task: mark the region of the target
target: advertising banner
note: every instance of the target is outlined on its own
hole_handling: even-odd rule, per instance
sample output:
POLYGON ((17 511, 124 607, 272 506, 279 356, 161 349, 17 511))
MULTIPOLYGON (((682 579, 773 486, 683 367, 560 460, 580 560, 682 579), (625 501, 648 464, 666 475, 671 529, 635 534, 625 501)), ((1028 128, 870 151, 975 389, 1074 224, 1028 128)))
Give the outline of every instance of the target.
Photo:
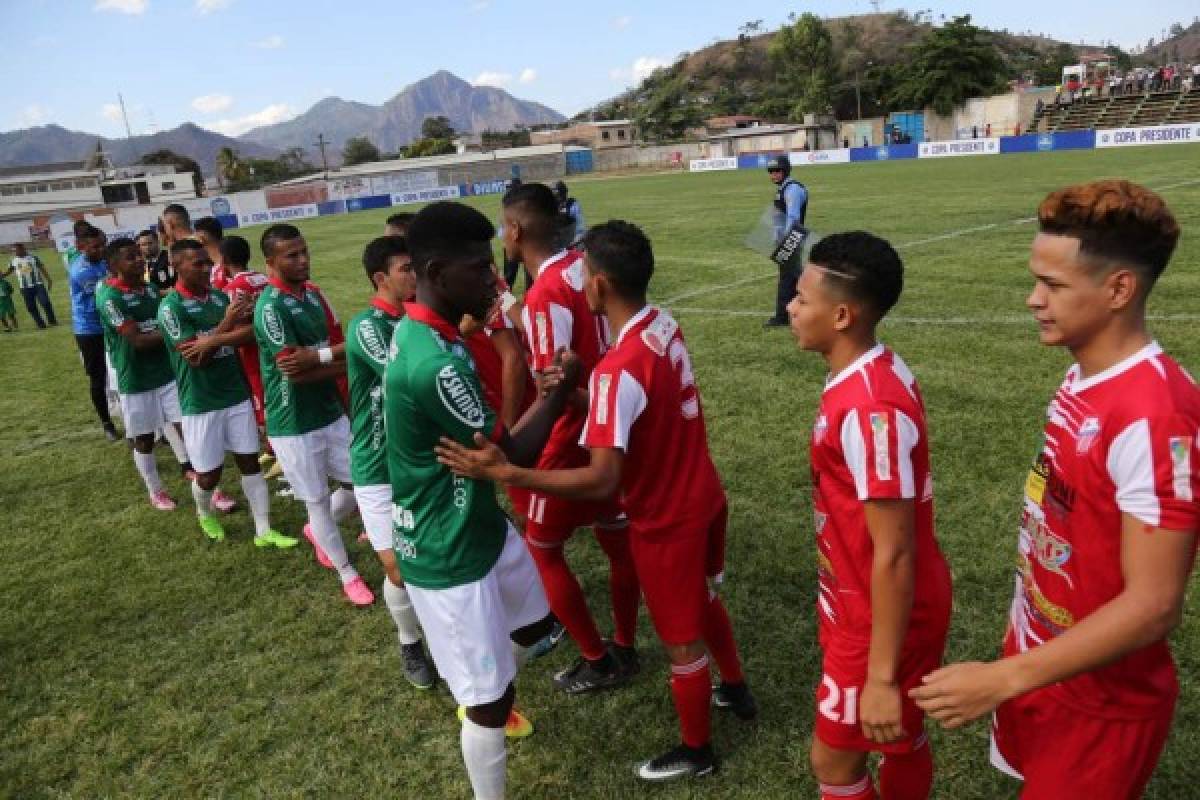
POLYGON ((370 179, 365 176, 353 176, 351 177, 339 178, 328 181, 328 199, 333 200, 344 200, 349 198, 367 196, 373 193, 370 179))
POLYGON ((263 224, 315 217, 319 215, 317 203, 299 205, 269 209, 238 215, 238 222, 240 226, 263 224))
POLYGON ((370 180, 371 185, 369 194, 375 195, 394 194, 437 188, 438 184, 437 172, 432 170, 428 171, 415 171, 400 172, 374 176, 370 180))
POLYGON ((811 151, 799 151, 789 153, 789 160, 794 167, 819 165, 824 164, 842 164, 851 162, 850 151, 847 147, 839 149, 834 149, 811 151))
POLYGON ((455 199, 461 196, 460 187, 456 186, 438 187, 430 189, 415 191, 409 191, 391 194, 390 199, 392 206, 431 202, 442 200, 455 199))
POLYGON ((735 157, 720 157, 719 158, 697 159, 689 161, 689 171, 694 172, 734 170, 738 168, 738 159, 735 157))
POLYGON ((1165 144, 1196 143, 1200 142, 1200 122, 1132 128, 1109 129, 1096 131, 1095 147, 1100 148, 1165 144))
POLYGON ((919 144, 918 157, 923 158, 950 157, 984 155, 994 155, 1000 152, 999 138, 964 139, 923 143, 919 144))

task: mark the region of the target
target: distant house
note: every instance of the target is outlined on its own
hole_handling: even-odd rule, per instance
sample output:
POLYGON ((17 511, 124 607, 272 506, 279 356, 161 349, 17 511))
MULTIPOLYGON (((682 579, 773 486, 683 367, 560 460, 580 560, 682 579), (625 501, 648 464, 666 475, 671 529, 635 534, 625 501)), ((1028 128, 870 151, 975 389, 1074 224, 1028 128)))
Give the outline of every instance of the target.
POLYGON ((635 127, 630 119, 619 120, 583 122, 563 128, 530 132, 530 145, 554 144, 575 145, 597 149, 626 146, 634 144, 635 127))
POLYGON ((756 127, 766 124, 764 119, 755 115, 738 115, 716 116, 705 120, 704 126, 708 134, 720 133, 729 130, 756 127))

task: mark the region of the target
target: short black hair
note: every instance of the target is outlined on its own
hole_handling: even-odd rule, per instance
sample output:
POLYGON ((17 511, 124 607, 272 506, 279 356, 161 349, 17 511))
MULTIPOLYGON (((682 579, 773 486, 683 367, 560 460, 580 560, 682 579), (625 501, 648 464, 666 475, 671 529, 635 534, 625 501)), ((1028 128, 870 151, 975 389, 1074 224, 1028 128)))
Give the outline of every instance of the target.
POLYGON ((72 228, 73 234, 78 237, 85 231, 93 225, 84 219, 79 219, 74 222, 72 228))
POLYGON ((87 226, 80 231, 76 233, 77 240, 93 239, 106 237, 106 234, 100 229, 88 223, 87 226))
POLYGON ((387 271, 391 257, 408 254, 409 250, 405 237, 397 235, 386 235, 374 239, 365 247, 362 257, 362 262, 369 281, 374 285, 373 276, 378 273, 387 271))
POLYGON ((518 217, 523 228, 533 240, 543 244, 557 241, 565 225, 564 215, 560 213, 558 201, 553 191, 542 183, 524 183, 511 189, 503 195, 502 203, 505 209, 511 209, 518 217))
POLYGON ((105 260, 111 265, 114 258, 121 250, 131 247, 137 248, 136 241, 128 237, 118 237, 108 242, 105 251, 105 260))
POLYGON ((199 241, 191 238, 184 238, 173 242, 169 249, 169 254, 173 263, 184 251, 199 251, 207 255, 207 251, 199 241))
POLYGON ((260 240, 260 247, 264 257, 270 257, 277 242, 290 241, 303 237, 300 231, 296 226, 286 223, 277 223, 268 227, 264 232, 260 240))
POLYGON ((248 266, 251 256, 251 247, 245 238, 238 235, 231 235, 222 239, 219 244, 219 249, 223 263, 243 268, 248 266))
POLYGON ((222 240, 224 236, 224 230, 222 225, 215 217, 207 216, 196 220, 193 226, 193 230, 197 232, 204 232, 218 242, 222 240))
POLYGON ((186 208, 180 204, 174 203, 165 207, 162 216, 166 217, 170 216, 175 218, 186 227, 191 227, 191 222, 190 215, 186 208))
POLYGON ((415 272, 424 276, 426 267, 432 262, 449 260, 465 253, 467 244, 488 244, 495 234, 495 229, 487 217, 472 207, 454 201, 440 201, 429 205, 416 214, 411 224, 406 238, 409 251, 412 255, 415 272))
POLYGON ((139 239, 145 236, 152 236, 158 239, 158 234, 156 230, 152 228, 147 228, 142 230, 136 235, 135 240, 139 239))
POLYGON ((820 239, 813 247, 807 259, 810 264, 823 268, 823 280, 843 297, 867 305, 876 315, 876 320, 880 319, 898 302, 903 286, 903 264, 897 252, 886 240, 865 231, 853 231, 833 234, 820 239))
POLYGON ((417 215, 413 212, 397 212, 387 217, 385 221, 385 226, 391 226, 407 228, 415 217, 417 215))
POLYGON ((639 226, 622 220, 612 220, 590 228, 583 237, 582 244, 589 265, 603 273, 620 295, 630 300, 644 300, 654 269, 654 259, 651 242, 639 226))

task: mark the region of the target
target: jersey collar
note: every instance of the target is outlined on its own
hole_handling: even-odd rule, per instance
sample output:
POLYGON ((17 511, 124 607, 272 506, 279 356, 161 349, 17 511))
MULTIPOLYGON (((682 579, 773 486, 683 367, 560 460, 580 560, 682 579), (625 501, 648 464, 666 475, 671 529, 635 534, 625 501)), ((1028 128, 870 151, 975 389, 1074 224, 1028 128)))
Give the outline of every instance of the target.
POLYGON ((430 308, 417 301, 404 303, 404 309, 408 316, 414 320, 432 328, 449 342, 461 340, 460 332, 456 327, 451 325, 430 308))
POLYGON ((620 345, 626 334, 647 317, 651 312, 657 310, 654 306, 647 304, 631 318, 626 323, 618 334, 615 341, 614 348, 620 345))
MULTIPOLYGON (((1068 388, 1074 393, 1086 390, 1123 373, 1145 360, 1158 356, 1163 352, 1160 346, 1156 341, 1152 341, 1135 353, 1118 363, 1086 379, 1076 379, 1070 382, 1068 388)), ((1076 363, 1069 372, 1073 375, 1078 375, 1080 369, 1076 363)))
POLYGON ((193 293, 187 289, 182 280, 178 280, 175 286, 176 291, 183 297, 186 299, 198 300, 203 301, 207 299, 210 293, 211 292, 206 292, 202 295, 193 293))
POLYGON ((540 276, 547 266, 559 260, 568 254, 568 249, 564 248, 545 260, 538 268, 535 277, 540 276))
POLYGON ((284 293, 300 299, 304 297, 308 283, 303 284, 299 291, 292 290, 287 284, 273 276, 268 276, 268 282, 277 289, 284 293))
POLYGON ((135 292, 145 287, 145 284, 135 288, 127 284, 120 277, 113 277, 115 278, 106 279, 105 283, 111 287, 126 292, 135 292))
POLYGON ((373 297, 370 303, 371 306, 382 311, 392 317, 399 318, 404 315, 404 309, 395 307, 382 298, 378 297, 373 297))
POLYGON ((842 370, 836 375, 830 377, 827 381, 824 391, 829 391, 855 373, 861 370, 869 363, 880 356, 885 352, 885 346, 881 343, 877 343, 875 346, 859 357, 851 364, 842 370))

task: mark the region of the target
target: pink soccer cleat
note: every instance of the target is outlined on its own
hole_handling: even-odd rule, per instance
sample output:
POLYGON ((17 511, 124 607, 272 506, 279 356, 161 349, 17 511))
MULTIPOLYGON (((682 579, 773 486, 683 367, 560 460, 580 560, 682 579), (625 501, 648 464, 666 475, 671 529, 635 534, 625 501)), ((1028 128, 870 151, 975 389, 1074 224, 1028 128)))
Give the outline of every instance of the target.
POLYGON ((175 510, 177 506, 173 499, 169 496, 165 490, 161 489, 151 495, 150 500, 151 504, 155 509, 163 511, 170 511, 175 510))
POLYGON ((326 568, 332 569, 334 565, 327 555, 317 542, 315 537, 311 529, 311 525, 306 523, 303 529, 303 534, 313 547, 316 558, 319 564, 326 568))
POLYGON ((343 591, 351 603, 360 607, 368 606, 373 603, 375 598, 372 592, 361 577, 358 577, 343 585, 343 591))
POLYGON ((218 489, 214 489, 212 497, 212 505, 214 509, 222 513, 229 513, 237 507, 237 503, 235 499, 218 489))

